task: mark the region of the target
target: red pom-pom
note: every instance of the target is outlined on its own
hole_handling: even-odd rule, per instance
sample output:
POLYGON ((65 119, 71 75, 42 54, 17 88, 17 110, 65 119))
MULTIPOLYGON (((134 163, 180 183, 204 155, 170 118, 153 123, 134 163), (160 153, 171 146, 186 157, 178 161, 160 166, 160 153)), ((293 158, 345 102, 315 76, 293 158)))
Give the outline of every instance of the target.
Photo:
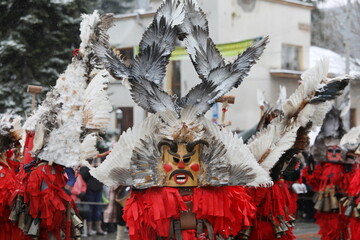
POLYGON ((223 113, 227 112, 227 109, 226 108, 222 108, 222 112, 225 112, 223 113))
POLYGON ((74 50, 73 51, 73 56, 76 56, 78 54, 79 50, 80 49, 76 49, 74 50))

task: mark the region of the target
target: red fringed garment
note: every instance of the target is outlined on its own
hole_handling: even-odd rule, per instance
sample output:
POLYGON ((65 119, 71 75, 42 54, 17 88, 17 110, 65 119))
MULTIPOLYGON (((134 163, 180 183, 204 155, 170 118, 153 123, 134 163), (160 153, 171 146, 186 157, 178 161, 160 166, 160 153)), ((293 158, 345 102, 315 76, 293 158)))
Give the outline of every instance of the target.
POLYGON ((256 218, 254 221, 254 225, 251 231, 250 239, 255 240, 275 240, 279 239, 284 240, 289 240, 296 239, 292 232, 293 229, 291 228, 282 235, 281 238, 277 238, 274 232, 273 223, 269 219, 273 219, 274 223, 279 224, 281 218, 284 221, 289 221, 289 215, 295 216, 296 211, 296 207, 297 195, 290 194, 287 184, 280 180, 279 181, 275 181, 273 186, 268 188, 261 187, 257 188, 248 188, 247 190, 248 194, 252 197, 254 203, 257 207, 257 211, 256 218))
POLYGON ((17 179, 16 170, 20 163, 8 159, 6 163, 0 161, 0 230, 0 240, 11 240, 28 239, 17 226, 17 225, 13 223, 8 219, 10 215, 11 211, 11 205, 15 197, 17 190, 22 187, 17 179))
POLYGON ((64 167, 54 164, 51 166, 47 164, 41 165, 41 164, 30 172, 26 180, 27 183, 25 193, 25 198, 24 202, 30 205, 29 214, 34 218, 38 217, 41 219, 40 230, 40 239, 47 239, 49 231, 58 239, 60 239, 60 229, 65 229, 66 210, 68 202, 72 201, 71 197, 62 189, 66 183, 66 179, 64 176, 63 171, 64 167))
MULTIPOLYGON (((360 168, 358 168, 351 181, 348 189, 347 191, 347 195, 356 197, 356 200, 355 203, 357 207, 360 203, 359 194, 360 196, 360 168)), ((354 214, 350 219, 349 227, 350 233, 350 238, 351 240, 355 240, 360 239, 360 217, 354 217, 354 214)))
MULTIPOLYGON (((169 238, 170 219, 179 219, 181 211, 188 211, 185 201, 192 200, 193 204, 192 212, 196 214, 196 219, 206 219, 213 228, 215 234, 219 234, 225 237, 237 235, 243 225, 250 226, 251 219, 255 216, 256 209, 250 202, 250 198, 242 187, 236 187, 226 186, 222 187, 213 187, 193 188, 193 195, 181 197, 178 188, 166 187, 157 187, 139 191, 133 191, 130 198, 127 201, 124 210, 124 218, 129 228, 130 240, 152 240, 158 237, 169 238)), ((196 240, 196 230, 182 230, 182 238, 185 240, 196 240)))

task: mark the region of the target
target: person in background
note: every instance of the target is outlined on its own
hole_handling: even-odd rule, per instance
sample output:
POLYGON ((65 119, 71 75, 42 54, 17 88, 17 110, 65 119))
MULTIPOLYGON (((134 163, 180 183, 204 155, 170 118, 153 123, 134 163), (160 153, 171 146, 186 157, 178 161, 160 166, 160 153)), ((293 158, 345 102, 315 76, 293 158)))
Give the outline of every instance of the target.
POLYGON ((117 205, 118 205, 115 201, 115 189, 104 186, 104 191, 109 202, 108 205, 105 210, 103 216, 104 224, 105 228, 108 233, 112 233, 116 231, 116 224, 117 218, 116 220, 117 212, 117 205))
POLYGON ((305 184, 298 181, 296 181, 296 182, 292 184, 292 190, 296 193, 298 197, 297 202, 297 208, 298 206, 297 213, 297 219, 301 220, 299 219, 305 218, 305 196, 307 192, 307 188, 305 184))
MULTIPOLYGON (((89 172, 91 170, 87 167, 81 167, 80 170, 80 174, 85 182, 87 186, 86 195, 86 202, 102 203, 102 194, 103 184, 92 176, 89 172)), ((107 233, 102 229, 101 225, 102 213, 101 208, 101 204, 94 204, 89 206, 91 207, 86 219, 87 221, 87 229, 88 235, 106 235, 107 233), (93 224, 95 222, 95 230, 93 230, 93 224)), ((100 159, 94 159, 89 162, 96 168, 100 163, 100 159)))

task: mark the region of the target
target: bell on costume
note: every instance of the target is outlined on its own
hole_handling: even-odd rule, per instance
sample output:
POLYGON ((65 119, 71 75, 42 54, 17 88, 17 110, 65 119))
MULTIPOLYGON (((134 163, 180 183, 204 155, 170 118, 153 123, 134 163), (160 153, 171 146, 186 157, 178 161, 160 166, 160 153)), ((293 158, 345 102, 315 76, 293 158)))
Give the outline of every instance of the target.
POLYGON ((315 203, 314 208, 318 211, 322 211, 324 202, 323 193, 324 192, 319 192, 317 199, 315 203))
POLYGON ((76 227, 74 228, 79 228, 79 229, 83 228, 83 222, 76 214, 72 208, 71 211, 71 218, 72 226, 76 227))
POLYGON ((323 198, 323 207, 322 211, 325 212, 330 212, 331 210, 330 202, 330 198, 328 194, 323 198))
POLYGON ((356 207, 353 209, 353 213, 355 218, 359 218, 360 216, 359 211, 356 207))
POLYGON ((288 216, 289 220, 288 222, 287 220, 288 227, 293 227, 296 225, 294 223, 296 219, 295 220, 295 216, 294 218, 293 216, 289 214, 288 216))
POLYGON ((21 196, 17 196, 17 198, 15 204, 15 205, 12 210, 8 219, 13 222, 17 222, 19 219, 19 215, 21 211, 21 208, 23 204, 23 198, 21 196))
POLYGON ((354 197, 350 197, 352 198, 346 200, 344 204, 344 207, 346 207, 344 214, 345 216, 350 217, 352 216, 352 213, 354 209, 356 206, 355 202, 355 198, 354 197))
POLYGON ((37 237, 39 236, 40 228, 40 220, 41 219, 37 218, 32 221, 31 225, 27 234, 32 236, 37 237))
POLYGON ((348 205, 344 213, 345 216, 350 217, 352 216, 352 213, 354 209, 354 207, 351 203, 350 205, 348 205))
POLYGON ((250 236, 252 228, 251 230, 251 227, 249 227, 245 229, 240 232, 239 234, 242 238, 244 240, 248 240, 250 236))

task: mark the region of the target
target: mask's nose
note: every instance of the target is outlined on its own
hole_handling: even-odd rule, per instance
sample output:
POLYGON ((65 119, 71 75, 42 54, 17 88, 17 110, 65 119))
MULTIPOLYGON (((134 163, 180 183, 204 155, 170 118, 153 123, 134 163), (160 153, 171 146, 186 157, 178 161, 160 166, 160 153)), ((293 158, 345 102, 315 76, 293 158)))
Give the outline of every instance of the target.
POLYGON ((185 165, 183 161, 181 159, 178 165, 179 170, 180 169, 184 169, 185 167, 185 165))

